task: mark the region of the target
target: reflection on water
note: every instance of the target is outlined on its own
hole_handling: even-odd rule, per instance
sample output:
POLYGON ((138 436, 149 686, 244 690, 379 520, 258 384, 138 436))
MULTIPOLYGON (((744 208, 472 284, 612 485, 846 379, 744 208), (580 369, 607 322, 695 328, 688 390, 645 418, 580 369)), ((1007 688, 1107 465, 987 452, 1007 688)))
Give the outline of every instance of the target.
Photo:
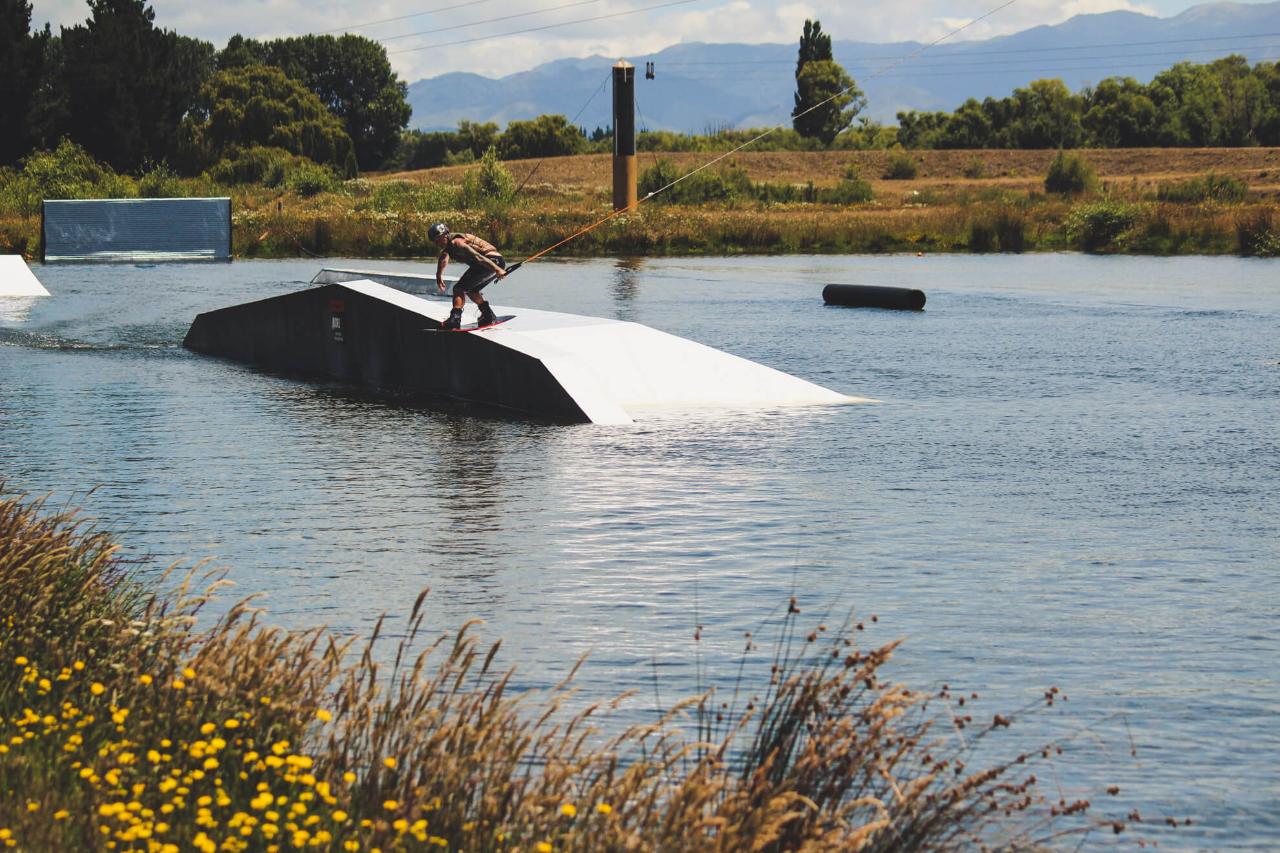
MULTIPOLYGON (((743 637, 798 596, 808 619, 848 610, 879 615, 867 642, 906 638, 895 674, 926 689, 942 681, 982 692, 991 711, 1009 711, 1056 684, 1071 695, 1069 713, 1025 722, 1010 737, 1029 746, 1082 722, 1110 749, 1080 749, 1061 774, 1117 780, 1143 813, 1193 816, 1195 827, 1159 837, 1164 848, 1264 847, 1280 834, 1279 772, 1266 746, 1279 744, 1280 578, 1276 506, 1280 501, 1275 330, 1280 313, 1274 265, 1229 259, 1112 259, 1041 256, 984 258, 729 258, 537 263, 486 291, 498 304, 571 311, 647 323, 883 405, 653 415, 625 427, 547 425, 267 374, 183 351, 179 343, 197 312, 304 288, 318 263, 279 262, 145 269, 55 267, 41 275, 53 296, 22 305, 0 300, 0 473, 13 488, 75 500, 159 564, 213 556, 245 594, 261 592, 277 623, 365 632, 383 611, 402 615, 427 586, 434 628, 447 629, 479 616, 525 687, 552 683, 589 652, 578 682, 585 701, 640 688, 632 713, 650 712, 656 671, 666 701, 736 678, 743 637), (829 280, 922 287, 930 300, 921 314, 822 307, 820 289, 829 280), (691 636, 702 625, 700 674, 691 636), (1130 739, 1140 750, 1137 764, 1124 761, 1130 739)), ((403 268, 397 262, 343 261, 328 266, 403 268)))
POLYGON ((625 321, 635 321, 634 308, 639 294, 644 262, 642 258, 624 258, 614 261, 613 278, 610 286, 610 290, 614 303, 614 318, 625 321))

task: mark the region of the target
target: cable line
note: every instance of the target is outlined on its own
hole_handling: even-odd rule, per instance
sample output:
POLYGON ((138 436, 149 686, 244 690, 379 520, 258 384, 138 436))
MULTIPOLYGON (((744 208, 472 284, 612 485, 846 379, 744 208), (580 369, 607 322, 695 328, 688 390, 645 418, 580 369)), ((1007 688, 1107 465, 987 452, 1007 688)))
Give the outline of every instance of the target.
MULTIPOLYGON (((678 178, 638 199, 635 203, 615 211, 556 243, 526 258, 522 263, 530 263, 615 218, 638 208, 640 204, 670 189, 679 183, 752 145, 782 128, 781 124, 761 133, 739 146, 718 156, 678 178)), ((888 68, 892 68, 921 54, 936 45, 953 37, 968 28, 1014 4, 1018 0, 1007 1, 928 44, 888 68)), ((793 120, 814 111, 843 96, 856 87, 856 82, 793 116, 793 120)), ((871 79, 881 75, 875 74, 871 79)))
POLYGON ((413 18, 457 9, 492 2, 492 0, 471 0, 465 2, 409 14, 362 23, 353 24, 338 28, 310 33, 316 35, 323 35, 349 31, 378 25, 406 20, 413 18))
POLYGON ((382 43, 403 39, 468 28, 486 24, 533 16, 574 7, 599 3, 603 0, 576 0, 573 2, 546 8, 492 18, 479 21, 405 34, 376 39, 382 43))
POLYGON ((472 43, 490 40, 584 23, 625 16, 658 9, 690 4, 701 0, 674 0, 665 3, 570 21, 479 37, 449 42, 435 43, 388 52, 388 55, 393 55, 424 50, 472 43))
MULTIPOLYGON (((1253 39, 1280 36, 1280 32, 1220 36, 1116 43, 1100 43, 1038 48, 995 50, 978 49, 973 51, 971 55, 978 56, 1020 54, 1032 53, 1037 54, 1053 51, 1065 51, 1138 47, 1171 44, 1196 43, 1214 41, 1229 41, 1239 39, 1253 39)), ((662 61, 663 67, 678 66, 711 65, 764 65, 769 64, 794 65, 794 60, 728 60, 722 61, 708 60, 706 61, 662 61)), ((912 58, 910 54, 902 56, 868 57, 856 57, 844 60, 846 63, 863 61, 864 62, 912 58)))
MULTIPOLYGON (((588 108, 595 98, 607 85, 611 76, 611 69, 609 74, 607 74, 601 84, 593 89, 591 94, 588 99, 568 123, 570 126, 574 126, 581 115, 588 108)), ((519 194, 523 188, 538 170, 546 159, 548 155, 541 158, 530 171, 514 192, 513 197, 519 194)))

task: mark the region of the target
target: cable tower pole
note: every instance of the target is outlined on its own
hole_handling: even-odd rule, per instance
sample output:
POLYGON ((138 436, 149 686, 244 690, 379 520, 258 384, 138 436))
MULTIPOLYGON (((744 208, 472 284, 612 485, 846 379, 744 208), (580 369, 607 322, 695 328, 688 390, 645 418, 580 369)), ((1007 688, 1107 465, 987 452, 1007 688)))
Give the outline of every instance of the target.
POLYGON ((624 59, 613 65, 613 131, 614 145, 613 168, 613 207, 616 212, 637 206, 637 168, 635 122, 635 67, 624 59))

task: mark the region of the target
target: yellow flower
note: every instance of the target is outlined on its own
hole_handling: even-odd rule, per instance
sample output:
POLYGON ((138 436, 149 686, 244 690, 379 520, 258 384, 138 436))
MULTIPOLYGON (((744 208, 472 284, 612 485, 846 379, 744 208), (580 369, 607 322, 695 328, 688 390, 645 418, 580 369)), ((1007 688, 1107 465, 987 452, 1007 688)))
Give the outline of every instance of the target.
POLYGON ((217 730, 217 726, 209 721, 201 725, 200 730, 201 734, 208 736, 217 730))
POLYGON ((395 757, 389 757, 384 759, 383 764, 389 769, 394 769, 397 763, 395 757))
POLYGON ((316 717, 323 722, 328 722, 332 720, 332 713, 324 709, 319 709, 316 713, 316 717))
POLYGON ((105 687, 101 683, 95 682, 90 687, 91 693, 96 696, 100 695, 105 692, 105 687))
POLYGON ((182 674, 187 679, 194 679, 196 676, 196 672, 192 668, 188 667, 183 669, 182 674))
POLYGON ((547 842, 543 841, 538 843, 536 847, 538 853, 552 853, 553 848, 551 844, 547 842))
POLYGON ((389 799, 383 802, 384 809, 389 811, 393 811, 399 808, 399 802, 393 799, 389 799))
POLYGON ((60 809, 54 813, 53 818, 56 820, 66 820, 69 816, 69 811, 64 809, 60 809))
POLYGON ((599 803, 596 807, 597 811, 602 814, 607 815, 611 813, 613 809, 609 804, 605 803, 599 803))
POLYGON ((24 656, 17 656, 14 661, 15 664, 21 666, 25 666, 29 663, 28 659, 24 656))
POLYGON ((572 818, 576 816, 576 807, 570 803, 566 803, 561 805, 560 812, 561 814, 572 818))
POLYGON ((224 724, 225 728, 230 729, 234 729, 239 727, 240 723, 237 719, 232 718, 225 721, 224 724))
POLYGON ((152 676, 148 674, 143 674, 138 678, 139 682, 143 685, 150 685, 153 680, 152 676))
POLYGON ((345 811, 339 810, 335 810, 331 816, 334 821, 340 823, 344 822, 348 819, 348 815, 345 811))
POLYGON ((357 778, 355 773, 350 771, 346 771, 343 775, 344 782, 351 784, 355 782, 357 778))
POLYGON ((186 685, 184 681, 180 679, 173 679, 171 687, 176 690, 180 690, 184 689, 186 685))
POLYGON ((394 821, 392 825, 395 830, 400 833, 403 833, 407 831, 409 825, 407 819, 401 818, 394 821))

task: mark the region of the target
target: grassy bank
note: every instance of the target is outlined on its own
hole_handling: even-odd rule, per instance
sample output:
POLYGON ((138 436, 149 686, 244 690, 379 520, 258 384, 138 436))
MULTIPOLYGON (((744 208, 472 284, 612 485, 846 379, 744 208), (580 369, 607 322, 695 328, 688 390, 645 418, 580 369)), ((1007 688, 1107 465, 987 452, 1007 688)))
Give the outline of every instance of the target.
POLYGON ((34 503, 7 497, 0 506, 0 843, 23 850, 513 850, 838 850, 969 849, 980 841, 993 849, 1028 849, 1064 834, 1123 831, 1130 818, 1095 818, 1089 802, 1039 793, 1035 774, 1062 751, 1052 747, 985 768, 967 767, 968 745, 999 734, 1016 719, 974 720, 962 697, 921 694, 884 678, 894 645, 862 650, 855 625, 839 632, 816 625, 806 637, 793 601, 772 675, 761 673, 759 696, 699 697, 670 710, 663 719, 606 740, 588 728, 599 707, 576 710, 567 684, 541 696, 516 695, 492 648, 481 648, 466 629, 430 644, 419 637, 424 597, 411 609, 409 637, 386 659, 367 644, 346 642, 323 630, 295 634, 270 627, 248 605, 238 605, 206 631, 192 627, 204 599, 187 585, 160 595, 116 559, 114 538, 34 503))
MULTIPOLYGON (((556 250, 559 255, 672 255, 752 253, 1012 252, 1074 250, 1103 253, 1280 255, 1280 149, 1160 150, 1078 151, 1097 177, 1087 189, 1073 194, 1046 193, 1044 182, 1054 151, 743 152, 699 177, 700 189, 688 203, 671 204, 661 196, 556 250), (1214 192, 1225 183, 1233 193, 1214 192)), ((487 236, 514 257, 538 252, 611 212, 610 163, 606 154, 501 163, 505 183, 492 192, 475 179, 478 166, 458 166, 339 182, 307 170, 281 173, 276 185, 219 185, 210 176, 188 181, 169 175, 132 180, 119 175, 75 187, 81 198, 95 193, 200 195, 231 194, 234 212, 234 252, 241 257, 423 257, 435 254, 425 237, 427 225, 438 220, 487 236)), ((0 252, 39 253, 39 228, 37 192, 11 179, 0 190, 0 252)), ((641 155, 640 167, 681 174, 707 161, 707 154, 641 155)))

